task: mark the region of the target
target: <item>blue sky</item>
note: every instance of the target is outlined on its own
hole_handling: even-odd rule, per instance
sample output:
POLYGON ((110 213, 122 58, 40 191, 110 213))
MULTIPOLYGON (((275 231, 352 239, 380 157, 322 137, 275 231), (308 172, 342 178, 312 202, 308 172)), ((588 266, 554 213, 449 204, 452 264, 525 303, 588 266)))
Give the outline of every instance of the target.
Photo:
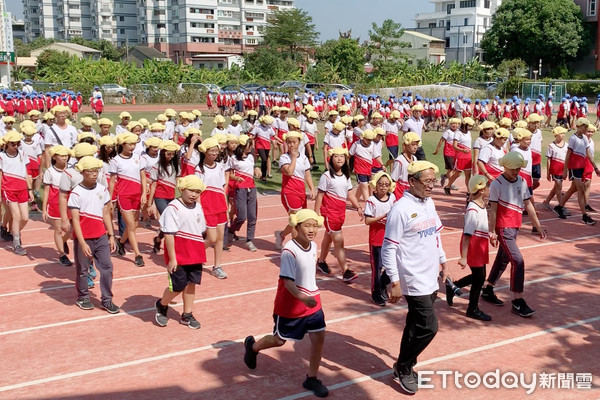
MULTIPOLYGON (((312 17, 317 29, 321 34, 320 41, 338 38, 338 30, 346 31, 352 28, 352 36, 356 38, 360 36, 361 42, 368 39, 368 31, 371 27, 372 22, 376 22, 379 26, 386 19, 390 18, 402 24, 404 28, 411 28, 415 26, 413 19, 416 13, 434 11, 434 5, 426 0, 302 0, 296 0, 296 6, 308 12, 312 17)), ((18 18, 23 18, 22 0, 10 0, 5 3, 8 11, 13 13, 18 18)))

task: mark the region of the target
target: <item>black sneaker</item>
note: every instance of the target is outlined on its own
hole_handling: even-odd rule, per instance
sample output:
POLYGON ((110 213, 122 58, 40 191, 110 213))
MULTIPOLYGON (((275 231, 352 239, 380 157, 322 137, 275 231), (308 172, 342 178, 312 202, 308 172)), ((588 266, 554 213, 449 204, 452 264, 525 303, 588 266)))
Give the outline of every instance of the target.
POLYGON ((101 305, 101 308, 105 310, 109 313, 112 314, 116 314, 120 312, 120 308, 113 303, 112 304, 112 301, 101 305))
POLYGON ((386 290, 387 289, 382 289, 380 293, 381 298, 386 302, 389 301, 389 295, 386 290))
POLYGON ((164 306, 160 303, 161 299, 158 299, 155 304, 156 311, 155 318, 156 321, 159 326, 163 327, 167 326, 168 321, 167 314, 168 310, 168 306, 164 306))
POLYGON ((5 241, 8 241, 8 233, 6 228, 5 227, 1 227, 0 230, 0 238, 5 241))
POLYGON ((120 242, 120 239, 118 239, 115 241, 117 253, 122 256, 123 256, 126 254, 125 249, 123 243, 120 242))
POLYGON ((445 195, 451 196, 449 195, 451 195, 451 188, 449 187, 444 187, 444 191, 445 195))
POLYGON ((532 234, 539 234, 539 232, 535 226, 534 226, 531 231, 532 234))
POLYGON ((192 313, 182 313, 180 323, 184 325, 186 325, 191 329, 199 329, 201 326, 200 322, 195 319, 192 313))
POLYGON ((584 214, 582 217, 582 222, 587 225, 594 225, 598 222, 597 221, 591 218, 588 214, 584 214))
POLYGON ((449 306, 453 306, 453 299, 455 296, 459 297, 463 294, 462 293, 461 289, 454 284, 450 278, 446 278, 445 287, 446 285, 446 299, 449 306))
POLYGON ((498 298, 494 292, 494 291, 493 287, 488 285, 482 291, 481 298, 487 302, 494 305, 499 306, 503 306, 504 302, 498 298))
POLYGON ((76 305, 83 310, 90 310, 94 309, 94 305, 91 302, 89 298, 85 298, 85 299, 78 300, 76 301, 76 305))
POLYGON ((27 251, 20 245, 16 245, 13 250, 15 254, 22 256, 26 256, 27 255, 27 251))
POLYGON ((343 274, 343 282, 346 283, 350 283, 354 281, 354 280, 358 278, 358 274, 352 270, 351 269, 347 269, 343 274))
POLYGON ((445 185, 446 179, 447 181, 447 176, 446 174, 442 174, 440 178, 440 186, 444 187, 445 185))
POLYGON ((558 205, 554 207, 553 210, 557 216, 561 219, 566 219, 567 217, 563 206, 558 205))
POLYGON ((135 257, 134 264, 139 267, 141 267, 145 266, 145 263, 143 259, 142 255, 139 255, 135 257))
POLYGON ((321 383, 323 382, 315 377, 308 377, 308 375, 303 383, 303 387, 308 390, 312 391, 318 397, 328 397, 329 392, 326 386, 321 383))
POLYGON ((63 249, 64 253, 68 255, 70 250, 69 249, 68 243, 65 241, 63 245, 63 249))
POLYGON ((59 257, 59 263, 64 266, 71 266, 72 264, 72 262, 71 262, 66 254, 65 254, 59 257))
POLYGON ((317 267, 323 274, 327 275, 331 274, 331 271, 326 262, 317 261, 317 267))
POLYGON ((519 298, 519 299, 512 300, 512 312, 523 317, 528 317, 532 316, 535 312, 535 310, 531 309, 527 304, 523 298, 519 298))
POLYGON ((380 296, 382 295, 372 294, 371 297, 372 302, 376 305, 381 307, 385 307, 386 305, 386 301, 380 296))
POLYGON ((597 211, 590 206, 588 203, 585 207, 585 210, 588 212, 592 213, 596 213, 597 211))
POLYGON ((473 309, 475 310, 467 309, 466 314, 467 317, 482 321, 491 321, 492 317, 486 314, 477 308, 473 309))
POLYGON ((410 370, 408 373, 402 373, 397 370, 397 365, 398 364, 394 363, 393 368, 394 379, 398 381, 401 387, 405 392, 409 394, 413 394, 417 392, 418 388, 417 374, 410 370))
POLYGON ((255 338, 252 336, 248 336, 244 341, 245 354, 244 355, 244 362, 249 369, 255 369, 257 365, 256 361, 258 353, 253 350, 252 347, 255 342, 255 338))

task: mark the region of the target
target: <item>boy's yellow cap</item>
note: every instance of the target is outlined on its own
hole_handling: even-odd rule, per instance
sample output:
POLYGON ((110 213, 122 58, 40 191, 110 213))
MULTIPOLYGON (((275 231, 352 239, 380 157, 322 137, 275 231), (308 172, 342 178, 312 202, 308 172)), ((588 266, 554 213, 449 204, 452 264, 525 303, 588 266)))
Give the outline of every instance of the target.
POLYGON ((289 224, 294 227, 306 221, 311 219, 316 221, 318 226, 321 227, 324 222, 324 217, 318 215, 314 210, 308 209, 302 209, 293 214, 290 214, 289 219, 289 224))
POLYGON ((206 187, 201 178, 195 175, 188 175, 178 179, 177 182, 177 187, 180 191, 185 190, 193 190, 204 191, 206 187))
POLYGON ((104 163, 100 160, 92 156, 85 156, 78 161, 75 167, 79 172, 81 172, 85 170, 94 169, 103 167, 104 163))

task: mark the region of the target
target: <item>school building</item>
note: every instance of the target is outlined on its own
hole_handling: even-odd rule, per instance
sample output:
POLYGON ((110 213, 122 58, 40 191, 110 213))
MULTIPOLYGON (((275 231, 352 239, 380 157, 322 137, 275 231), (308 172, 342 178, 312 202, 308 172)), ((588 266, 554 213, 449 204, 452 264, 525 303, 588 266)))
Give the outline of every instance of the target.
POLYGON ((268 15, 274 10, 294 8, 294 0, 22 0, 24 7, 25 33, 25 41, 31 41, 40 36, 62 40, 68 40, 74 37, 82 37, 89 40, 107 40, 118 46, 128 46, 141 45, 155 48, 176 62, 182 61, 188 64, 206 54, 218 54, 239 55, 252 50, 260 41, 262 36, 259 29, 267 24, 268 15))
POLYGON ((493 15, 503 0, 430 0, 435 6, 435 11, 428 13, 420 13, 415 16, 416 27, 411 30, 441 39, 445 41, 445 58, 448 62, 453 61, 466 62, 476 57, 481 59, 482 55, 480 44, 484 34, 490 27, 493 15))

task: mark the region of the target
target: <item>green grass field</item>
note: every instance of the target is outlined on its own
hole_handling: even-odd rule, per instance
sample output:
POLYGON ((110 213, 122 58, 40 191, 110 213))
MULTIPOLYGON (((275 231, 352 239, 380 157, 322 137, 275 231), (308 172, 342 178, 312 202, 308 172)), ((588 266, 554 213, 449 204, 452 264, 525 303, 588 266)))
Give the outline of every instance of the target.
MULTIPOLYGON (((434 131, 423 133, 423 146, 428 160, 434 162, 440 169, 440 171, 444 171, 444 165, 442 151, 435 156, 432 155, 441 136, 442 132, 434 131)), ((282 181, 281 174, 273 164, 272 169, 273 177, 266 182, 256 180, 256 185, 259 191, 266 193, 280 190, 282 181)), ((324 122, 319 122, 319 149, 316 153, 317 162, 320 167, 319 171, 313 171, 312 176, 316 186, 321 175, 324 171, 323 167, 324 165, 323 154, 321 149, 324 129, 324 122)), ((213 118, 205 115, 201 118, 203 121, 203 137, 208 137, 215 126, 213 122, 213 118)), ((545 169, 545 154, 547 145, 553 141, 554 139, 550 129, 543 129, 543 158, 542 165, 545 169)), ((134 120, 141 118, 145 118, 152 123, 158 113, 141 112, 132 114, 134 120)), ((118 112, 110 112, 108 113, 103 113, 103 117, 110 118, 115 124, 119 124, 118 112)), ((86 116, 94 117, 90 113, 80 113, 79 118, 86 116)), ((384 151, 383 159, 384 163, 388 160, 388 153, 384 151)), ((596 150, 595 155, 596 162, 600 160, 600 154, 596 150)), ((478 136, 478 131, 472 132, 473 140, 478 136)), ((595 116, 590 115, 590 120, 595 123, 595 116)), ((566 141, 571 134, 567 134, 566 141)), ((600 143, 600 138, 595 141, 600 143)), ((81 125, 75 124, 78 128, 81 125)), ((179 109, 176 111, 185 111, 179 109)), ((95 129, 99 129, 96 125, 95 129)))

